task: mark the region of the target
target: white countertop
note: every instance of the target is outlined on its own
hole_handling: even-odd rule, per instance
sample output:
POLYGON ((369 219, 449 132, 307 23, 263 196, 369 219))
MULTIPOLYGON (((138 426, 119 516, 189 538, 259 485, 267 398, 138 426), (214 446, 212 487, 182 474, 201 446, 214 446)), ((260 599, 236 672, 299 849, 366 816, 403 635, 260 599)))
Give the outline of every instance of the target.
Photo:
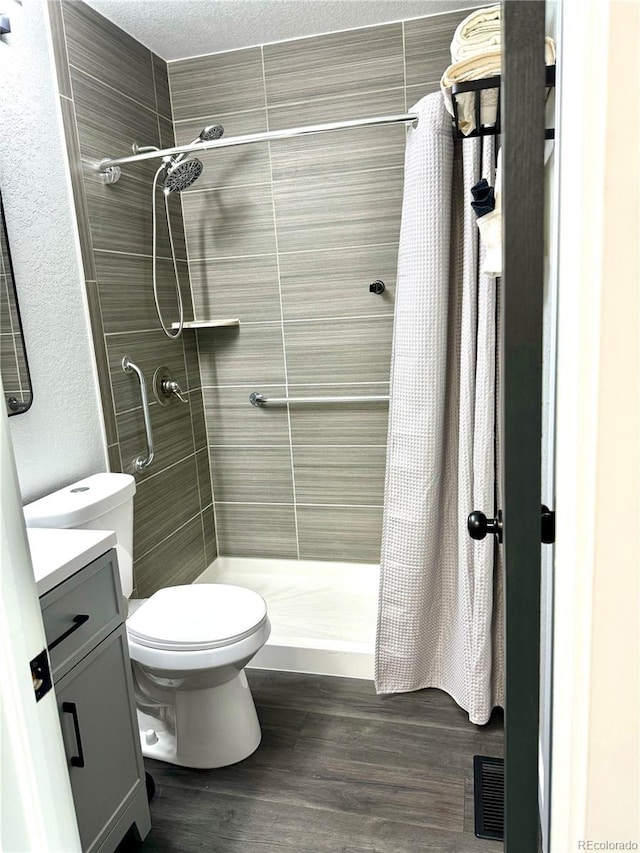
POLYGON ((116 545, 116 536, 113 531, 72 529, 27 528, 27 532, 38 595, 43 595, 116 545))

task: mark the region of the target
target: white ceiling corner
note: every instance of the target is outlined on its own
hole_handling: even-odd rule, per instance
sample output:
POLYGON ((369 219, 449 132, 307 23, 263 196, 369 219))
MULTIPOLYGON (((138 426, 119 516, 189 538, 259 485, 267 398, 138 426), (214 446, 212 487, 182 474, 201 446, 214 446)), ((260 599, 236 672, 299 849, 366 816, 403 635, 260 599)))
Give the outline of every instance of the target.
POLYGON ((263 44, 345 30, 483 5, 483 0, 85 0, 89 5, 167 61, 237 49, 263 44))

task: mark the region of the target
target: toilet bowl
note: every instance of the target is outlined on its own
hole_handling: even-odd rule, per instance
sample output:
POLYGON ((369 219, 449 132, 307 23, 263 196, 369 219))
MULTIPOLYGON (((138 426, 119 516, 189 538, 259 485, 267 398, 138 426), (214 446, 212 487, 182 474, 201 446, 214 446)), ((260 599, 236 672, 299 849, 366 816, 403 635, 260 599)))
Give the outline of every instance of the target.
POLYGON ((134 675, 134 685, 140 725, 143 755, 177 764, 200 768, 221 767, 244 759, 256 749, 261 739, 261 732, 244 668, 266 641, 270 632, 266 604, 260 595, 242 587, 220 584, 205 584, 165 588, 155 593, 139 607, 127 621, 127 630, 134 675))
MULTIPOLYGON (((142 602, 132 601, 127 630, 143 755, 175 764, 197 768, 221 767, 243 760, 258 747, 262 734, 244 668, 268 639, 270 627, 265 600, 253 590, 225 584, 198 584, 163 588, 142 602)), ((27 527, 104 529, 116 531, 119 570, 124 595, 129 599, 133 586, 132 558, 134 478, 125 474, 95 474, 24 507, 27 527)))

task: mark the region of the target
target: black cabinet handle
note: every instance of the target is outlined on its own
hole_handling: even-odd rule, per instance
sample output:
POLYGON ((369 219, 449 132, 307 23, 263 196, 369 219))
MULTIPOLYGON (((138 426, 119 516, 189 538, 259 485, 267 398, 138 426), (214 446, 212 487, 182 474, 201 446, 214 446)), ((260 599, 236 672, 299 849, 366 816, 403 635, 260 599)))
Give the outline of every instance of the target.
POLYGON ((76 742, 76 746, 78 754, 79 755, 71 757, 70 762, 72 766, 81 768, 85 766, 81 737, 76 704, 72 702, 63 702, 62 707, 62 711, 65 713, 70 713, 73 719, 76 742))
POLYGON ((78 615, 72 618, 73 626, 70 628, 50 644, 48 646, 49 653, 65 639, 89 620, 89 615, 78 615))

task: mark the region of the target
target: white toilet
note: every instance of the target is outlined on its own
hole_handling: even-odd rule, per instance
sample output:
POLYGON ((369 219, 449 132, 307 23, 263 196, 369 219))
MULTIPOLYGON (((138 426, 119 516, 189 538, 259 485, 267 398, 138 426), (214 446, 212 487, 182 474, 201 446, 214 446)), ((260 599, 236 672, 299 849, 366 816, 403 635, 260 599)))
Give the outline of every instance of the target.
MULTIPOLYGON (((250 755, 260 743, 261 731, 244 668, 269 638, 270 627, 265 600, 251 589, 223 584, 199 584, 164 588, 142 602, 132 601, 127 626, 143 755, 179 765, 197 768, 215 768, 238 762, 250 755)), ((116 531, 118 541, 117 550, 123 594, 129 599, 133 586, 132 551, 134 478, 128 474, 107 473, 90 476, 24 507, 27 527, 104 529, 116 531)))

